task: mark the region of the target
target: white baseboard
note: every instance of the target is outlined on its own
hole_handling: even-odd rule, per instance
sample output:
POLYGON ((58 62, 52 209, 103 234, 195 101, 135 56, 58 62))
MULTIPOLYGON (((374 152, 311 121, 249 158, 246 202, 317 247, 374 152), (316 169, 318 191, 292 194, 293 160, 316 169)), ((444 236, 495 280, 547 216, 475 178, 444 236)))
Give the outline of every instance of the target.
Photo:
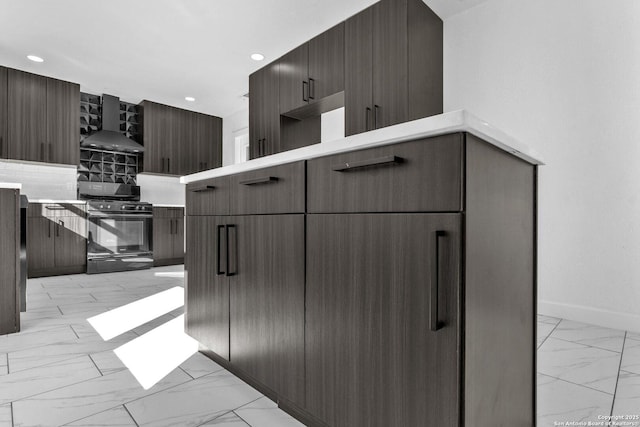
POLYGON ((540 300, 538 303, 538 313, 544 315, 596 325, 609 328, 628 331, 636 333, 640 333, 640 315, 628 313, 605 310, 591 307, 540 300))

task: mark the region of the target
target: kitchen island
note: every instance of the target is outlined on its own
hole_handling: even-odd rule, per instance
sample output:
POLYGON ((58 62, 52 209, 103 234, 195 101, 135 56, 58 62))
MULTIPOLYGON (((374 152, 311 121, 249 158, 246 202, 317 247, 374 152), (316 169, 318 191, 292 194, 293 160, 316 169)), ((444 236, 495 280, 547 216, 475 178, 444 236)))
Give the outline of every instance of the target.
POLYGON ((455 111, 180 178, 186 184, 187 254, 185 269, 186 331, 209 349, 208 355, 254 386, 306 424, 316 426, 456 426, 535 425, 536 252, 537 170, 541 158, 516 140, 465 111, 455 111))

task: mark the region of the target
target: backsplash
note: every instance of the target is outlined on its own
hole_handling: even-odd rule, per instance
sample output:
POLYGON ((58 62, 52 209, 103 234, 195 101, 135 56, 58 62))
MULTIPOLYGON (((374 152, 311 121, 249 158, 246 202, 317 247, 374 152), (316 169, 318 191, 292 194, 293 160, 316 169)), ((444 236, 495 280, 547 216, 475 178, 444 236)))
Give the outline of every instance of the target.
POLYGON ((141 201, 157 204, 168 205, 185 205, 185 185, 179 182, 180 177, 174 176, 167 176, 141 173, 137 177, 138 184, 140 187, 140 193, 141 201))
POLYGON ((14 161, 0 160, 0 182, 13 182, 22 184, 21 194, 25 194, 30 199, 48 199, 73 200, 77 198, 77 167, 71 166, 54 165, 39 163, 33 163, 14 161))

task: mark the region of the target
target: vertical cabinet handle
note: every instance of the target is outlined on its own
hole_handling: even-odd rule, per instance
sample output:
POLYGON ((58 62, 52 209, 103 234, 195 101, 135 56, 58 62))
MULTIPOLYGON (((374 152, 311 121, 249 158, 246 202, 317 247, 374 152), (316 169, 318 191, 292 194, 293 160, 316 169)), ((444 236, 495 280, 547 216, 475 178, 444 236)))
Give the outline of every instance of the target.
POLYGON ((174 221, 172 218, 170 221, 170 234, 173 235, 174 233, 173 227, 174 221))
POLYGON ((167 157, 167 173, 170 173, 170 159, 171 158, 167 157))
POLYGON ((309 84, 307 81, 303 81, 302 84, 302 99, 304 102, 308 102, 309 101, 309 97, 308 93, 309 89, 309 84))
POLYGON ((225 225, 218 225, 217 228, 217 246, 216 267, 216 273, 217 275, 221 275, 225 274, 225 272, 221 270, 221 230, 225 228, 225 225))
POLYGON ((263 138, 263 144, 262 155, 265 156, 268 154, 267 151, 267 139, 265 138, 263 138))
POLYGON ((378 105, 374 105, 374 129, 377 129, 380 124, 379 121, 379 114, 380 106, 378 105))
POLYGON ((308 98, 311 99, 315 99, 315 81, 313 78, 309 78, 309 94, 308 98))
POLYGON ((49 153, 48 161, 52 161, 53 157, 52 150, 52 144, 50 143, 48 143, 49 153))
POLYGON ((434 271, 435 278, 431 281, 430 298, 430 319, 429 324, 430 330, 434 332, 441 329, 442 325, 439 321, 438 305, 439 299, 440 264, 440 239, 446 236, 445 230, 436 230, 435 262, 434 271))
POLYGON ((237 238, 236 225, 232 224, 226 225, 226 276, 234 276, 237 272, 237 238), (230 263, 231 265, 230 258, 230 249, 229 251, 230 237, 229 229, 234 229, 234 268, 235 271, 231 272, 230 263))
POLYGON ((44 158, 44 143, 41 143, 40 148, 40 160, 42 161, 46 160, 44 158))
POLYGON ((366 107, 365 114, 365 127, 366 131, 367 131, 371 130, 370 123, 371 113, 371 109, 370 107, 366 107))

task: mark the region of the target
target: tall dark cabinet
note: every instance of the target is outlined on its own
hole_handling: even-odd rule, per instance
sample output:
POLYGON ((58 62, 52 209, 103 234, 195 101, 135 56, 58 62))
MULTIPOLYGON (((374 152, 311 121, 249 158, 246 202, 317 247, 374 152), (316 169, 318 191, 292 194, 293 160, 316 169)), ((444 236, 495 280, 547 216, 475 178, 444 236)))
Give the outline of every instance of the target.
POLYGON ((0 66, 0 158, 8 158, 9 156, 8 152, 7 133, 7 120, 8 98, 7 76, 8 72, 7 68, 0 66))
POLYGON ((8 154, 11 159, 77 165, 79 162, 79 134, 78 130, 80 94, 79 85, 8 68, 7 79, 7 136, 8 154))
POLYGON ((435 114, 442 113, 442 21, 420 0, 382 0, 345 22, 345 135, 351 135, 435 114))
POLYGON ((184 219, 184 207, 167 207, 153 206, 153 250, 154 266, 182 264, 184 261, 185 250, 184 249, 184 230, 185 226, 184 219))
POLYGON ((0 188, 0 336, 20 331, 20 213, 20 193, 19 189, 0 188))

